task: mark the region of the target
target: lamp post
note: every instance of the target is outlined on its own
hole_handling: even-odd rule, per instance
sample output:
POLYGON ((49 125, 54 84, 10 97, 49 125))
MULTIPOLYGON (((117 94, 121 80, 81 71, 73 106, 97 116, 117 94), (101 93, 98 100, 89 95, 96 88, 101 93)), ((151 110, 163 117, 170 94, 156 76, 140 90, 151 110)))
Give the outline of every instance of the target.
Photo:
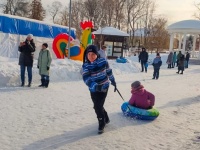
POLYGON ((69 5, 69 32, 68 36, 69 34, 68 41, 68 59, 70 59, 70 43, 71 29, 71 0, 70 0, 69 5))

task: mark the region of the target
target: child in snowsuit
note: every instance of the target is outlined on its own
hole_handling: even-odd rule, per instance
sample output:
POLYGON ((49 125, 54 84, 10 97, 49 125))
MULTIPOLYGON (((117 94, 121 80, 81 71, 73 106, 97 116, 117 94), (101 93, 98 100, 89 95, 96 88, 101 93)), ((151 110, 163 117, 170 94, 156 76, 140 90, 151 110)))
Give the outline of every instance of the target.
POLYGON ((48 49, 46 48, 48 48, 48 44, 47 43, 43 43, 42 46, 42 48, 39 54, 37 68, 39 69, 39 73, 41 76, 41 85, 38 86, 41 87, 45 87, 47 88, 49 84, 49 71, 52 59, 51 55, 48 49))
POLYGON ((160 66, 162 65, 162 61, 159 53, 157 53, 156 58, 155 57, 152 64, 154 68, 153 78, 151 79, 156 79, 154 78, 158 79, 159 78, 159 74, 160 66))
POLYGON ((181 70, 182 72, 180 74, 183 74, 184 68, 185 58, 183 54, 182 53, 178 62, 178 72, 176 72, 178 75, 181 70))
POLYGON ((136 81, 131 84, 132 90, 131 89, 132 96, 130 100, 129 99, 129 104, 136 107, 143 109, 151 109, 154 105, 155 100, 155 96, 151 93, 144 89, 144 86, 138 81, 136 81))
POLYGON ((90 92, 91 98, 93 102, 95 111, 99 122, 99 133, 102 133, 104 130, 105 124, 109 123, 110 121, 107 113, 105 109, 104 108, 104 103, 107 96, 108 89, 111 81, 111 83, 115 88, 116 91, 116 84, 115 79, 112 72, 112 69, 110 69, 109 65, 105 58, 100 58, 98 52, 97 47, 94 45, 89 45, 86 49, 84 55, 84 59, 83 57, 84 62, 82 66, 82 71, 83 69, 82 75, 84 82, 88 87, 90 92))

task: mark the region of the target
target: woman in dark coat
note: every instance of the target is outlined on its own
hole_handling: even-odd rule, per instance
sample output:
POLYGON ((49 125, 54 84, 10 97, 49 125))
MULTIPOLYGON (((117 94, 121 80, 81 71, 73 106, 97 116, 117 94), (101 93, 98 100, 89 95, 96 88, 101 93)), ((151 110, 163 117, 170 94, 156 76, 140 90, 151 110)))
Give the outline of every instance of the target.
POLYGON ((35 44, 33 40, 33 36, 32 34, 28 34, 26 39, 25 42, 21 42, 19 46, 20 57, 19 58, 20 71, 21 79, 21 86, 24 86, 25 80, 25 70, 27 67, 28 77, 28 85, 30 88, 32 80, 32 75, 33 59, 33 52, 35 52, 35 44))
POLYGON ((180 56, 180 58, 178 64, 178 72, 175 72, 179 74, 179 72, 182 71, 180 74, 183 74, 184 68, 184 64, 185 58, 183 54, 180 56))

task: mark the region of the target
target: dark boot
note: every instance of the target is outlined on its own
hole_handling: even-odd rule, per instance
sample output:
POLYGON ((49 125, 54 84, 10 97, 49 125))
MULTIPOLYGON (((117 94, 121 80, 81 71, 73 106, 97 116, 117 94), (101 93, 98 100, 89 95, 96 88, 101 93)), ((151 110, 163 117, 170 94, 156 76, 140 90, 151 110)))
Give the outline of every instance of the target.
POLYGON ((104 118, 98 118, 99 124, 98 133, 103 133, 104 132, 105 122, 104 118))
POLYGON ((24 87, 24 82, 22 82, 21 85, 21 87, 24 87))
POLYGON ((48 88, 49 82, 49 80, 45 80, 45 82, 44 87, 48 88))
POLYGON ((179 70, 178 72, 175 73, 179 74, 179 70))
POLYGON ((29 82, 28 85, 28 87, 31 87, 31 82, 29 82))
POLYGON ((182 72, 179 74, 183 74, 183 70, 182 72))
POLYGON ((44 87, 45 83, 45 79, 41 79, 41 85, 38 86, 40 87, 44 87))
POLYGON ((105 110, 104 114, 105 118, 105 123, 108 124, 110 122, 107 112, 105 110))

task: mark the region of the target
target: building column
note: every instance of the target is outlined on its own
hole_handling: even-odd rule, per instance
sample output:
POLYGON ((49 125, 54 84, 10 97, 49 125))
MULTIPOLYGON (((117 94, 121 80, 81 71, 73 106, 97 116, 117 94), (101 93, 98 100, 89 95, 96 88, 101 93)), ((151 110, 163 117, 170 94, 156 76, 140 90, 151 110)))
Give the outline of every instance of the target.
POLYGON ((195 53, 196 43, 197 35, 194 35, 193 42, 193 46, 192 57, 194 58, 195 53))
POLYGON ((179 47, 178 48, 180 52, 181 50, 182 38, 182 34, 179 34, 179 47))
POLYGON ((174 33, 171 33, 170 36, 170 43, 169 52, 173 51, 173 47, 174 39, 174 33))
POLYGON ((186 39, 187 37, 186 36, 186 32, 184 35, 183 45, 183 49, 182 53, 185 54, 186 39))

